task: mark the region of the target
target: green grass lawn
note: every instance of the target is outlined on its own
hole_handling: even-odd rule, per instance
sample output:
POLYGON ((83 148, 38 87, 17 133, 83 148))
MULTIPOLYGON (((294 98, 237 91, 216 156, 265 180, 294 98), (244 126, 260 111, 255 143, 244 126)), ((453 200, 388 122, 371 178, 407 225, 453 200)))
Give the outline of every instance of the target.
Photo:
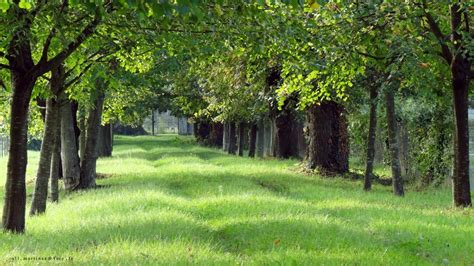
MULTIPOLYGON (((302 175, 297 171, 299 161, 259 160, 229 156, 217 150, 197 146, 188 138, 172 136, 148 137, 119 137, 115 138, 114 157, 98 161, 98 171, 106 177, 97 181, 103 188, 60 196, 60 204, 50 204, 45 215, 27 219, 26 235, 0 234, 0 264, 10 263, 12 258, 37 257, 70 257, 76 264, 199 264, 203 265, 222 264, 389 264, 393 265, 428 264, 474 265, 474 223, 473 210, 452 209, 450 191, 445 189, 420 192, 407 191, 406 198, 393 197, 389 188, 376 185, 371 193, 362 192, 362 182, 302 175)), ((26 179, 33 180, 38 153, 30 153, 30 163, 26 179)), ((6 160, 0 158, 2 187, 4 183, 6 160)), ((32 261, 13 261, 31 265, 32 261)), ((27 199, 31 200, 31 182, 27 199)), ((1 187, 2 198, 5 190, 1 187)))

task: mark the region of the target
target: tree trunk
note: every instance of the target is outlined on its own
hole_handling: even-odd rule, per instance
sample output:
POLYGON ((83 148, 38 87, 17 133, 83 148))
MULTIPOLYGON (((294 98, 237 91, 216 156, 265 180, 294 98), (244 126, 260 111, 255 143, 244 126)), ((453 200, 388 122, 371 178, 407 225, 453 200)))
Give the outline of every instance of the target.
POLYGON ((151 115, 152 130, 152 134, 154 137, 155 133, 155 110, 152 110, 151 115))
POLYGON ((238 154, 239 156, 243 156, 245 143, 245 130, 246 126, 244 122, 240 122, 238 125, 238 133, 237 138, 238 148, 237 146, 238 154))
POLYGON ((229 134, 230 136, 229 129, 230 131, 229 123, 227 122, 224 123, 223 134, 223 145, 222 147, 223 151, 228 152, 229 148, 229 134))
POLYGON ((14 27, 14 31, 11 37, 8 48, 8 56, 9 66, 11 67, 10 76, 12 92, 10 119, 10 134, 9 155, 7 169, 7 175, 5 187, 4 206, 2 220, 4 230, 16 233, 23 233, 25 225, 26 195, 25 175, 27 162, 27 142, 28 112, 32 91, 38 75, 31 70, 34 66, 30 44, 30 25, 27 18, 28 12, 23 9, 15 8, 10 8, 11 14, 9 15, 16 17, 19 24, 14 27))
POLYGON ((51 201, 54 202, 58 202, 59 198, 59 186, 58 182, 59 178, 61 153, 61 145, 60 126, 59 119, 56 124, 56 128, 55 141, 53 148, 51 163, 50 177, 51 195, 51 201))
MULTIPOLYGON (((72 121, 74 132, 75 137, 76 141, 76 145, 77 149, 79 147, 80 137, 80 131, 81 133, 78 123, 78 113, 79 105, 77 101, 72 100, 72 101, 70 100, 72 115, 72 121)), ((69 100, 68 98, 67 100, 69 100)))
POLYGON ((455 124, 454 160, 453 189, 454 206, 465 207, 472 206, 470 190, 469 167, 469 138, 468 115, 468 95, 470 84, 468 71, 470 70, 469 63, 459 54, 451 66, 452 77, 452 85, 454 102, 455 124))
POLYGON ((223 137, 224 131, 222 123, 218 122, 212 122, 210 125, 210 132, 209 141, 211 146, 219 148, 220 147, 222 147, 223 143, 223 137))
POLYGON ((258 157, 262 158, 264 155, 264 145, 265 147, 264 140, 264 125, 263 120, 259 120, 257 126, 256 146, 256 152, 258 157))
POLYGON ((397 122, 398 126, 398 138, 400 150, 400 160, 401 174, 403 179, 407 180, 409 173, 409 138, 408 133, 406 127, 403 122, 404 121, 397 122))
POLYGON ((256 148, 257 132, 258 131, 257 124, 255 123, 253 123, 250 128, 249 133, 249 150, 248 157, 255 157, 256 148))
POLYGON ((30 215, 34 215, 44 213, 46 209, 46 203, 48 195, 48 181, 50 176, 51 164, 51 160, 56 138, 56 134, 58 110, 58 103, 53 99, 47 99, 47 106, 46 119, 44 129, 44 135, 41 148, 39 164, 36 179, 31 208, 30 215))
POLYGON ((5 188, 5 200, 2 219, 4 230, 19 233, 24 232, 25 222, 26 196, 25 176, 27 161, 27 143, 28 109, 32 91, 35 81, 35 79, 25 74, 12 71, 11 76, 13 93, 11 106, 10 135, 9 155, 7 169, 7 176, 5 188))
POLYGON ((229 125, 229 148, 228 153, 231 154, 236 154, 237 148, 236 128, 236 124, 235 122, 231 122, 229 125))
POLYGON ((264 145, 264 156, 266 157, 273 156, 272 145, 273 147, 273 123, 271 119, 265 119, 264 122, 264 139, 263 137, 264 145))
POLYGON ((364 186, 364 190, 368 191, 371 190, 372 181, 373 175, 373 171, 375 155, 375 146, 377 123, 377 115, 378 93, 377 86, 371 84, 370 89, 370 108, 369 123, 369 127, 367 141, 367 150, 366 165, 364 186))
POLYGON ((94 107, 90 110, 87 119, 86 142, 84 152, 84 156, 81 160, 80 188, 85 189, 91 188, 96 186, 96 165, 98 154, 97 145, 103 107, 104 98, 105 98, 104 92, 101 91, 102 88, 98 88, 97 96, 94 102, 94 107))
POLYGON ((204 120, 201 120, 195 123, 196 126, 195 129, 195 136, 197 140, 197 142, 203 145, 211 145, 211 138, 210 140, 211 132, 211 126, 209 122, 204 120))
POLYGON ((289 110, 283 110, 276 116, 275 123, 275 127, 276 131, 275 133, 274 156, 277 158, 288 158, 296 156, 296 148, 297 140, 292 138, 292 130, 294 117, 289 110))
POLYGON ((400 196, 404 196, 403 180, 401 174, 401 168, 399 158, 399 144, 397 138, 397 123, 395 115, 395 110, 394 93, 393 88, 388 87, 385 92, 387 121, 388 131, 389 145, 391 161, 393 191, 395 195, 400 196))
POLYGON ((112 156, 113 142, 112 128, 109 122, 103 126, 101 125, 99 129, 98 148, 98 156, 101 157, 110 157, 112 156))
POLYGON ((72 103, 63 95, 62 100, 63 103, 60 109, 61 119, 61 132, 60 136, 61 140, 61 152, 62 174, 66 192, 67 191, 71 191, 75 189, 79 184, 80 178, 80 160, 78 154, 78 150, 75 132, 74 127, 72 108, 72 103))
POLYGON ((85 114, 80 114, 78 122, 78 125, 80 129, 79 142, 80 162, 81 163, 82 163, 82 159, 83 160, 86 147, 87 126, 86 123, 87 123, 86 119, 85 114))
POLYGON ((317 105, 313 105, 307 110, 308 118, 308 129, 307 168, 312 170, 317 168, 324 173, 331 174, 342 174, 348 172, 349 168, 349 148, 347 126, 347 122, 344 114, 345 110, 340 104, 331 101, 327 101, 317 105))
MULTIPOLYGON (((30 215, 34 215, 44 213, 46 209, 46 203, 48 195, 48 183, 51 173, 51 160, 57 136, 59 116, 59 104, 57 99, 52 98, 47 100, 46 105, 46 116, 44 128, 44 135, 41 148, 40 157, 33 196, 30 215)), ((64 81, 65 75, 63 66, 58 67, 53 69, 51 73, 51 90, 53 94, 57 96, 64 88, 64 81)))

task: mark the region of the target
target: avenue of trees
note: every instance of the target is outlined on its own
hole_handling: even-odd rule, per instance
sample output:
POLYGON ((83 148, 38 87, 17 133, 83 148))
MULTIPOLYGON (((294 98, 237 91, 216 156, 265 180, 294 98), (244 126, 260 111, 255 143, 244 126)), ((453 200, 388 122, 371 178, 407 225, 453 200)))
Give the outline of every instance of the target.
POLYGON ((301 158, 306 171, 332 176, 349 174, 349 157, 358 158, 365 163, 363 190, 370 191, 373 182, 380 179, 374 173, 374 163, 390 164, 393 194, 404 196, 407 181, 422 187, 441 185, 452 179, 454 206, 470 208, 468 107, 474 47, 471 15, 474 11, 469 1, 458 0, 368 1, 324 0, 265 0, 257 1, 195 0, 129 1, 104 0, 88 1, 7 0, 0 3, 0 81, 4 130, 11 135, 2 222, 4 230, 21 233, 25 231, 27 144, 34 134, 42 139, 40 158, 29 215, 37 215, 46 212, 48 197, 54 202, 58 202, 59 178, 68 193, 96 187, 96 163, 98 156, 111 156, 113 124, 138 125, 151 110, 168 110, 193 122, 196 140, 205 145, 218 147, 231 154, 254 157, 301 158))

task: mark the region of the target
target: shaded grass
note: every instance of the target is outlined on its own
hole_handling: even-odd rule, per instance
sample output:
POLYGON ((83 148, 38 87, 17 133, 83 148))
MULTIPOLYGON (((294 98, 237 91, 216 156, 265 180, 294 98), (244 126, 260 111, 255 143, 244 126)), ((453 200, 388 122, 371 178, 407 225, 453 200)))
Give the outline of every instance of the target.
MULTIPOLYGON (((150 137, 125 137, 117 136, 113 157, 99 160, 97 170, 105 176, 97 182, 107 188, 61 196, 60 203, 49 205, 46 215, 27 219, 27 232, 23 236, 0 234, 0 263, 9 263, 13 257, 71 257, 78 264, 210 264, 407 264, 439 264, 470 265, 474 264, 474 221, 471 210, 452 209, 450 192, 444 189, 421 192, 409 192, 405 198, 397 198, 391 195, 390 188, 376 185, 371 193, 362 192, 362 182, 333 178, 329 179, 303 175, 296 171, 299 162, 292 160, 251 159, 225 155, 221 151, 195 146, 190 138, 170 136, 150 137)), ((27 179, 33 178, 36 169, 37 153, 31 153, 27 179)), ((0 163, 6 166, 6 161, 1 158, 0 163)))

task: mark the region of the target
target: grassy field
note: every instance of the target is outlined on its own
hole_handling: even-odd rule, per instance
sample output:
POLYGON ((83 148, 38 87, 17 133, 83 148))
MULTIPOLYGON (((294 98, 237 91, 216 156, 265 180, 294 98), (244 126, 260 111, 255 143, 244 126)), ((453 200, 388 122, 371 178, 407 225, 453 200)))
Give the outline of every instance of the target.
MULTIPOLYGON (((361 182, 299 174, 297 161, 258 160, 229 156, 217 150, 197 146, 188 138, 172 136, 150 137, 120 137, 116 138, 113 158, 101 159, 98 163, 98 171, 106 177, 97 181, 103 188, 61 196, 60 203, 49 205, 46 215, 27 219, 27 230, 25 235, 0 234, 0 264, 12 263, 31 264, 26 258, 56 257, 71 260, 56 261, 61 263, 138 265, 147 264, 199 264, 204 265, 227 264, 277 264, 290 265, 313 264, 388 264, 392 265, 429 264, 474 265, 474 211, 452 208, 449 190, 432 190, 424 192, 408 191, 405 199, 392 196, 389 187, 375 186, 371 193, 363 192, 361 182)), ((30 163, 27 175, 29 181, 29 201, 38 153, 30 153, 30 163)), ((0 185, 4 184, 6 160, 0 158, 0 185)), ((33 262, 49 264, 53 261, 37 261, 33 262)), ((3 198, 4 187, 0 193, 3 198)))

